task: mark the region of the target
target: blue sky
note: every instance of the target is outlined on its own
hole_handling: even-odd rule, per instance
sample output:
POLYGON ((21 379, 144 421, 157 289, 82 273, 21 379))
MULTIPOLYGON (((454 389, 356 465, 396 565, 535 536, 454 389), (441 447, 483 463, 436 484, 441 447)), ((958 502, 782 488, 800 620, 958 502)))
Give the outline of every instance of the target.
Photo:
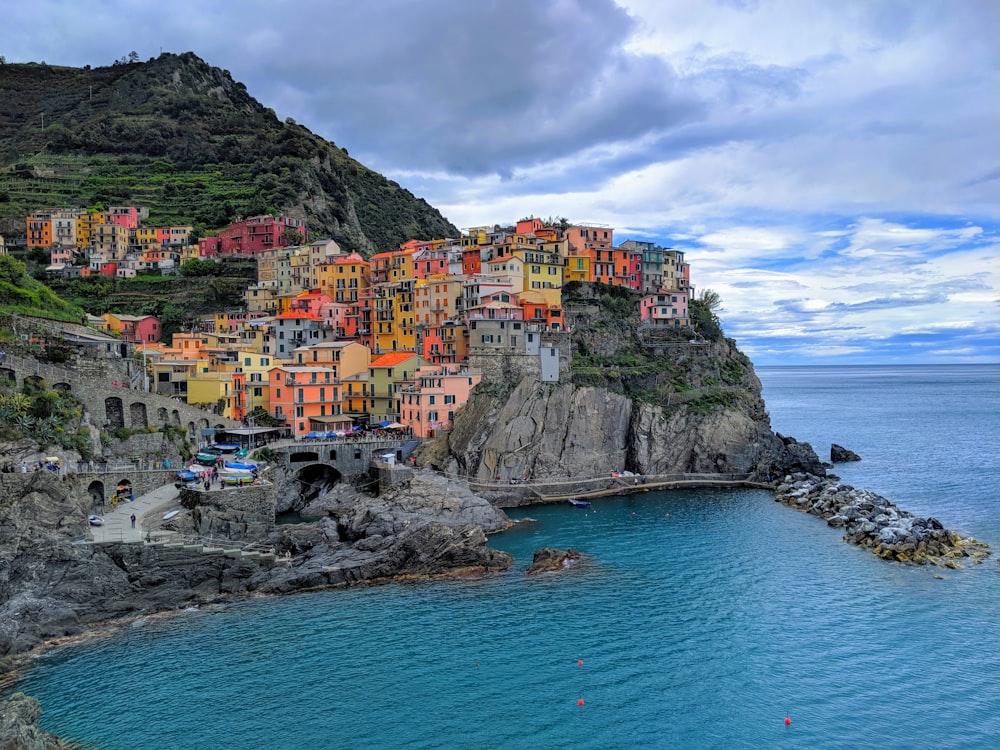
POLYGON ((189 50, 233 74, 262 102, 350 151, 351 155, 424 197, 460 227, 509 222, 530 215, 612 225, 618 238, 654 239, 687 250, 695 286, 721 294, 723 327, 758 364, 947 363, 1000 361, 1000 44, 1000 5, 992 0, 726 0, 677 2, 670 0, 371 0, 250 0, 150 3, 139 0, 8 0, 0 30, 0 53, 12 62, 39 61, 62 65, 107 64, 135 49, 142 58, 189 50))

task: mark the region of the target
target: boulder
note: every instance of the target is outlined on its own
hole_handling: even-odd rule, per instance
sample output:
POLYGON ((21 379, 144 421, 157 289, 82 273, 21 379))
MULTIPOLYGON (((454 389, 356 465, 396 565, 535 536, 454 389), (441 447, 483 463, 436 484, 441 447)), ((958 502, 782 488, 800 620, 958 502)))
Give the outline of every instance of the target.
POLYGON ((835 463, 856 461, 860 461, 861 457, 856 453, 837 444, 831 444, 830 457, 831 462, 835 463))
POLYGON ((534 552, 532 562, 526 571, 526 575, 535 575, 541 573, 559 571, 572 566, 574 562, 582 558, 583 554, 572 548, 561 550, 553 548, 542 548, 534 552))

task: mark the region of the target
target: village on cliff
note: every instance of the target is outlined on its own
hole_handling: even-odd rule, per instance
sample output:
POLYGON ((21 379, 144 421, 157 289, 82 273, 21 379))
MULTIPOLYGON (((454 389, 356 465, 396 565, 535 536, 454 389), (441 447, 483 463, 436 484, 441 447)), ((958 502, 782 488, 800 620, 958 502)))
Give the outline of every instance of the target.
POLYGON ((356 252, 344 252, 334 240, 307 241, 306 223, 284 216, 262 215, 234 223, 216 235, 193 241, 192 226, 146 227, 147 209, 128 205, 101 211, 50 209, 32 211, 25 220, 27 246, 50 251, 48 274, 73 278, 100 275, 127 279, 147 273, 174 274, 187 262, 211 263, 234 257, 256 259, 258 280, 245 290, 245 309, 219 311, 165 342, 156 316, 107 313, 87 317, 89 325, 129 342, 145 366, 128 385, 186 401, 245 424, 266 424, 295 439, 340 435, 365 427, 394 425, 424 439, 450 428, 454 415, 484 374, 475 364, 499 355, 537 358, 542 380, 558 380, 557 340, 568 332, 563 309, 565 289, 574 282, 592 282, 632 290, 643 328, 677 330, 689 327, 690 269, 682 251, 631 239, 615 245, 611 226, 523 219, 512 226, 475 227, 456 239, 412 240, 366 259, 356 252))

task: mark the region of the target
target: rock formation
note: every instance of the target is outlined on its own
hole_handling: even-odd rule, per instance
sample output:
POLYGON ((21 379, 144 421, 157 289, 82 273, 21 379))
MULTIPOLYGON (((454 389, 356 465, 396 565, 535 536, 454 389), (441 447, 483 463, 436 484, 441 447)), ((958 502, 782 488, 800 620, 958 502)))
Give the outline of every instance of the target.
POLYGON ((67 493, 67 483, 47 471, 31 476, 29 491, 18 497, 4 497, 0 513, 0 674, 13 666, 14 658, 52 639, 82 634, 96 623, 205 602, 221 601, 242 593, 277 593, 364 581, 474 574, 505 569, 513 562, 507 554, 485 547, 484 527, 492 532, 507 527, 505 515, 456 483, 437 477, 416 477, 412 494, 402 487, 379 499, 359 492, 344 493, 320 523, 276 527, 269 536, 258 540, 258 547, 272 548, 275 553, 248 557, 227 555, 223 550, 165 544, 86 544, 86 514, 91 498, 67 493))
POLYGON ((663 373, 633 375, 610 368, 607 373, 619 373, 616 386, 581 385, 572 371, 563 373, 559 383, 544 383, 528 375, 505 388, 501 386, 478 388, 457 415, 451 432, 422 449, 419 462, 481 482, 497 481, 504 485, 516 478, 549 480, 608 476, 613 472, 629 471, 637 475, 698 474, 734 474, 765 482, 796 469, 821 475, 825 472, 811 446, 773 433, 761 395, 761 384, 748 360, 727 340, 691 348, 655 359, 650 367, 660 367, 663 373))
POLYGON ((62 750, 74 747, 72 743, 66 742, 38 727, 37 722, 42 713, 40 704, 36 699, 17 691, 0 704, 0 748, 7 750, 62 750))
POLYGON ((974 539, 961 537, 955 532, 947 530, 936 518, 921 518, 901 509, 878 494, 804 473, 796 473, 785 477, 776 489, 775 500, 789 506, 824 518, 830 526, 845 529, 845 540, 870 549, 879 557, 904 563, 931 564, 954 568, 962 567, 958 560, 965 558, 978 563, 990 554, 989 546, 974 539))
POLYGON ((542 548, 534 552, 532 562, 526 570, 526 575, 536 575, 542 573, 559 571, 571 566, 574 562, 583 558, 583 554, 577 550, 570 548, 566 550, 560 550, 553 548, 542 548))
POLYGON ((830 452, 830 461, 833 463, 860 461, 861 457, 856 453, 837 444, 832 444, 830 452))

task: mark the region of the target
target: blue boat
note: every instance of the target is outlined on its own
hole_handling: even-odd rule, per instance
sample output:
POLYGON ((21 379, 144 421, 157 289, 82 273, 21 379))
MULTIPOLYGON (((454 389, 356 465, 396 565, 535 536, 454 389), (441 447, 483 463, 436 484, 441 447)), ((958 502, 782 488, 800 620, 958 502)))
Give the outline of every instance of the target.
POLYGON ((247 462, 224 462, 224 469, 239 471, 256 471, 258 467, 257 463, 247 462))
POLYGON ((573 505, 577 507, 585 508, 590 507, 591 503, 588 501, 580 500, 576 498, 568 498, 568 502, 573 505))

